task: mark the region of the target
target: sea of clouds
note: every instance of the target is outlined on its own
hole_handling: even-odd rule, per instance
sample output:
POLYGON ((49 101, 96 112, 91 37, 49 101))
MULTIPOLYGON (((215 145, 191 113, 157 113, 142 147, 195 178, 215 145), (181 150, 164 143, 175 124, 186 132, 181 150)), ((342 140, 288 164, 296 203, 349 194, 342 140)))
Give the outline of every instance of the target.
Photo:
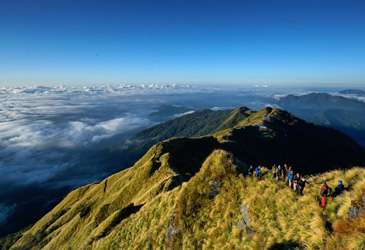
POLYGON ((150 126, 156 122, 149 119, 149 115, 162 101, 164 95, 187 93, 192 91, 190 85, 152 85, 85 86, 27 87, 0 87, 0 219, 0 224, 5 223, 7 218, 14 210, 17 205, 15 200, 11 200, 12 192, 16 193, 19 188, 35 185, 69 186, 73 187, 98 180, 105 174, 102 165, 98 170, 97 161, 93 163, 89 158, 99 153, 113 141, 121 141, 140 129, 150 126))

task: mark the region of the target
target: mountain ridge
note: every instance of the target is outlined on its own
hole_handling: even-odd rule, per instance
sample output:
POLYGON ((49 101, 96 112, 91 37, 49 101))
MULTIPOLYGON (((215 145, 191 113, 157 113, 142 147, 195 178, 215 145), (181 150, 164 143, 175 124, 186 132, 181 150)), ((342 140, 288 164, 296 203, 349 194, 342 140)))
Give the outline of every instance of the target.
MULTIPOLYGON (((266 165, 286 163, 293 164, 296 169, 304 173, 320 173, 339 166, 346 167, 353 166, 363 161, 363 149, 345 135, 334 130, 313 125, 295 117, 284 111, 268 107, 257 112, 251 112, 243 119, 235 119, 235 115, 247 114, 245 108, 235 110, 228 122, 234 125, 209 135, 197 136, 189 138, 173 138, 165 140, 153 146, 131 167, 113 175, 96 184, 87 185, 73 191, 49 213, 23 234, 10 249, 25 248, 30 249, 81 248, 85 249, 164 248, 172 249, 187 248, 218 248, 228 244, 247 244, 252 247, 269 246, 282 241, 273 239, 260 243, 260 223, 264 221, 250 207, 257 198, 260 204, 264 202, 260 197, 256 197, 253 188, 259 188, 265 194, 263 198, 271 200, 275 192, 280 192, 280 188, 294 203, 296 199, 285 186, 276 186, 269 180, 263 180, 263 184, 274 188, 268 191, 256 186, 250 178, 245 177, 249 164, 262 164, 266 165), (248 222, 246 214, 258 221, 248 222), (295 143, 306 143, 301 147, 296 147, 295 143), (323 160, 315 156, 324 154, 323 160), (318 134, 322 134, 322 138, 318 138, 318 134), (218 244, 212 245, 216 239, 218 244), (344 157, 339 152, 346 153, 344 157)), ((290 218, 296 225, 294 229, 313 231, 317 225, 321 230, 320 235, 306 236, 301 240, 293 236, 301 244, 307 244, 314 247, 321 245, 326 232, 318 221, 322 221, 319 209, 308 197, 303 197, 303 202, 312 209, 305 212, 305 217, 313 217, 311 226, 301 225, 290 208, 290 218)), ((362 176, 362 170, 356 170, 362 176)), ((267 211, 267 216, 273 216, 267 211)), ((283 214, 278 219, 283 220, 283 214)))

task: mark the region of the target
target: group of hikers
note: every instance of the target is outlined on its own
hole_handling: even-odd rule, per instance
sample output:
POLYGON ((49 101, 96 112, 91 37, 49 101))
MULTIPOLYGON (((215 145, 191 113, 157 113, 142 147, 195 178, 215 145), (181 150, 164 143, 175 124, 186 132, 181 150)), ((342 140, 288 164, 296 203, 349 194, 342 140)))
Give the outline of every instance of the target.
POLYGON ((345 187, 342 181, 343 180, 339 180, 337 186, 336 186, 334 191, 327 185, 326 181, 324 181, 320 189, 320 199, 319 203, 322 208, 325 208, 327 203, 327 199, 330 198, 332 199, 343 192, 345 189, 345 187))
MULTIPOLYGON (((306 179, 299 172, 295 173, 292 166, 286 164, 282 165, 273 165, 271 171, 273 179, 277 181, 282 180, 298 194, 302 195, 304 194, 304 190, 306 183, 308 183, 306 179)), ((326 208, 327 200, 330 196, 332 198, 343 192, 345 189, 343 182, 339 180, 334 192, 332 190, 325 181, 323 183, 320 189, 320 195, 319 193, 320 199, 319 204, 322 208, 326 208)), ((264 167, 259 165, 255 168, 251 165, 248 171, 249 175, 254 176, 258 179, 261 179, 262 175, 262 170, 264 167)))
MULTIPOLYGON (((290 166, 286 164, 282 165, 273 165, 271 170, 272 176, 273 179, 277 181, 282 180, 286 182, 296 193, 303 195, 303 193, 305 186, 307 182, 305 178, 299 173, 294 173, 292 166, 290 166)), ((249 169, 249 174, 252 175, 254 174, 257 179, 260 179, 262 176, 262 166, 260 166, 260 165, 255 168, 251 165, 249 169)))

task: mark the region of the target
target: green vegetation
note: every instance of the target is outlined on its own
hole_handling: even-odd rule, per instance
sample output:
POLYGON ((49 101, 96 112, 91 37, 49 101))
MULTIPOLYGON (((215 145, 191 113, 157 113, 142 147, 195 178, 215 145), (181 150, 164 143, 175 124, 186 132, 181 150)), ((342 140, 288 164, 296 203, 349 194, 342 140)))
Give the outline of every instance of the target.
POLYGON ((136 137, 136 139, 155 138, 159 141, 174 137, 187 137, 202 136, 207 135, 226 128, 230 128, 236 125, 240 121, 248 117, 251 111, 244 107, 231 110, 221 110, 217 111, 207 110, 198 111, 169 121, 159 125, 157 125, 140 133, 136 137))
POLYGON ((324 167, 348 166, 361 159, 362 149, 345 136, 335 131, 309 124, 283 111, 268 108, 257 112, 243 111, 246 115, 240 119, 233 113, 224 120, 224 124, 215 124, 223 130, 215 131, 213 135, 191 138, 174 138, 156 144, 132 167, 113 175, 98 183, 85 186, 73 191, 51 211, 17 239, 10 249, 234 249, 283 249, 293 247, 312 249, 362 249, 365 245, 364 229, 365 214, 360 213, 352 218, 348 218, 348 210, 356 203, 360 207, 365 207, 362 197, 365 193, 365 170, 360 168, 333 171, 310 176, 303 196, 297 196, 285 183, 273 181, 269 171, 264 168, 262 181, 245 175, 249 164, 263 164, 280 163, 287 160, 304 173, 324 172, 324 167), (338 196, 323 210, 318 205, 317 197, 322 179, 326 180, 333 187, 339 178, 350 188, 338 196), (325 154, 323 159, 315 154, 325 154))
POLYGON ((183 106, 175 105, 168 105, 164 104, 164 105, 159 106, 157 110, 154 112, 150 114, 150 118, 154 119, 157 118, 161 117, 166 118, 172 117, 176 114, 187 112, 191 110, 191 109, 188 108, 183 106))
POLYGON ((246 108, 238 108, 231 110, 218 110, 220 111, 204 110, 199 111, 173 119, 161 124, 154 126, 139 133, 130 141, 131 146, 130 149, 137 154, 144 152, 153 145, 161 141, 175 137, 195 137, 208 135, 220 130, 233 127, 240 121, 246 118, 252 112, 246 108))

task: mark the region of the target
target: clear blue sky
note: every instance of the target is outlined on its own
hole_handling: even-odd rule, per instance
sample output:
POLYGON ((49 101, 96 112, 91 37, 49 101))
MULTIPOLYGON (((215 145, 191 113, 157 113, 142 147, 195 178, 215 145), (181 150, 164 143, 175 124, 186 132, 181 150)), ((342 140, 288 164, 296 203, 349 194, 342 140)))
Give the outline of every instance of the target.
POLYGON ((365 84, 365 0, 292 0, 250 1, 209 0, 173 0, 167 1, 151 0, 89 1, 47 0, 0 0, 0 84, 118 83, 172 82, 205 83, 258 83, 285 84, 314 83, 323 84, 336 83, 365 84))

